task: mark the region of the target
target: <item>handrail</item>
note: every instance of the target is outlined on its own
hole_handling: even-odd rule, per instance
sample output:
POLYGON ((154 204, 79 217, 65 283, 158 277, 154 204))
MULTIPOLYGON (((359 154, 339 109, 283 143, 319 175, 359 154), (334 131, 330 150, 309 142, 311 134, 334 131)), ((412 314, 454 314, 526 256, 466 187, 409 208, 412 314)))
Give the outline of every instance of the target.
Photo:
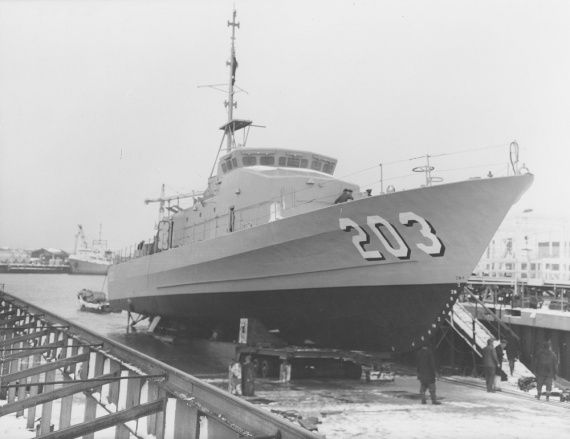
MULTIPOLYGON (((515 338, 520 343, 520 337, 514 332, 512 330, 509 326, 502 322, 500 318, 498 317, 496 313, 489 308, 470 290, 468 286, 464 286, 464 291, 470 295, 470 297, 474 299, 476 303, 481 305, 486 312, 491 315, 496 323, 502 328, 509 332, 509 334, 515 338)), ((497 331, 499 333, 501 332, 497 331)))

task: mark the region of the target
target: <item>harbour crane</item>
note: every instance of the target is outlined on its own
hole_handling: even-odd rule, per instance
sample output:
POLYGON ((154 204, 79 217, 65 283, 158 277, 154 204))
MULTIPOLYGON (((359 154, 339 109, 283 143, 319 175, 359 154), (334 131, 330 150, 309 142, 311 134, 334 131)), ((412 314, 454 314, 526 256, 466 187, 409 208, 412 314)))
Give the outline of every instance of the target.
POLYGON ((89 247, 83 230, 82 225, 78 225, 78 231, 76 235, 75 249, 74 254, 77 254, 78 250, 78 247, 79 239, 81 239, 81 243, 84 249, 89 247))

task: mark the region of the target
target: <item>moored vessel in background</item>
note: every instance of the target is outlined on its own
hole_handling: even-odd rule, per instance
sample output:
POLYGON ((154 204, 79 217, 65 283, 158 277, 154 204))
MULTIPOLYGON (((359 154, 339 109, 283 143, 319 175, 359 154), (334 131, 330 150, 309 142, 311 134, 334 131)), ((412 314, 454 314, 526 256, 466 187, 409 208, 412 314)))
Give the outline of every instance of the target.
POLYGON ((99 239, 93 241, 93 245, 88 245, 82 226, 79 224, 76 239, 75 250, 73 254, 68 256, 70 274, 83 274, 106 275, 109 267, 112 263, 112 253, 107 248, 106 241, 99 239))
MULTIPOLYGON (((308 339, 322 346, 396 352, 410 350, 434 331, 452 306, 495 232, 511 207, 531 185, 534 176, 519 169, 517 160, 511 162, 514 175, 441 184, 431 175, 431 165, 414 169, 425 173, 426 184, 416 189, 384 192, 374 195, 349 182, 333 177, 338 161, 327 155, 306 150, 275 147, 253 148, 236 146, 235 133, 252 127, 252 121, 232 118, 236 67, 234 42, 236 22, 234 10, 228 98, 228 122, 221 127, 227 149, 219 159, 216 174, 211 174, 205 192, 192 194, 195 203, 189 208, 173 208, 161 220, 153 243, 141 244, 135 258, 111 266, 109 270, 109 299, 113 306, 148 316, 161 316, 204 335, 218 327, 231 339, 236 339, 240 317, 255 318, 288 342, 299 343, 308 339)), ((162 212, 164 203, 178 197, 160 198, 162 212)))

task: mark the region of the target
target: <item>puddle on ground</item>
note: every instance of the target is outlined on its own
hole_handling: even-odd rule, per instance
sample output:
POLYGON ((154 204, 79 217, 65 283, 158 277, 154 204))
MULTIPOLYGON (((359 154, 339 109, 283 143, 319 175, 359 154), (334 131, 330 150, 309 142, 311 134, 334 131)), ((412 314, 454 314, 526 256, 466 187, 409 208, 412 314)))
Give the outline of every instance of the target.
POLYGON ((415 400, 419 400, 421 397, 419 393, 411 393, 407 391, 400 391, 397 390, 393 391, 383 391, 380 393, 399 398, 410 399, 415 400))

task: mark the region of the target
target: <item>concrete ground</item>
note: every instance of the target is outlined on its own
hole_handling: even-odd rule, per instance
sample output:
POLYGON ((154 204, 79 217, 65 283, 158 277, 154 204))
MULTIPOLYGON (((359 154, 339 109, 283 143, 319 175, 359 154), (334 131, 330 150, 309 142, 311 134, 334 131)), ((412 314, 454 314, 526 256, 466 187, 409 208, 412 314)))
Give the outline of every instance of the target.
POLYGON ((488 438, 531 439, 568 437, 570 430, 570 402, 559 402, 559 397, 551 397, 551 402, 537 401, 532 393, 520 392, 514 378, 512 383, 503 382, 501 391, 487 394, 483 379, 459 377, 444 378, 436 382, 438 400, 442 405, 420 404, 419 383, 415 376, 397 375, 394 382, 371 382, 343 380, 301 380, 285 383, 266 379, 257 381, 255 396, 244 398, 257 405, 286 417, 293 422, 299 422, 298 416, 305 422, 317 417, 316 427, 319 434, 328 439, 353 438, 418 438, 427 439, 488 438))

